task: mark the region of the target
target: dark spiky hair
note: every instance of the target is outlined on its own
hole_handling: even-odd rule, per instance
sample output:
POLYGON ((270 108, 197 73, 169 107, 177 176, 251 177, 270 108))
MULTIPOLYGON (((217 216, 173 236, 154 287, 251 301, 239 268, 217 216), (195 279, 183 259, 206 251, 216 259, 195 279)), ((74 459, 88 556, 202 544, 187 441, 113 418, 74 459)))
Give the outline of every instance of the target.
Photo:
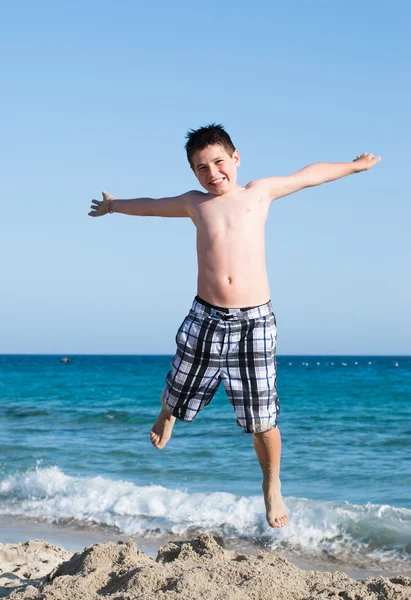
POLYGON ((188 160, 192 169, 193 167, 192 158, 195 152, 202 150, 210 145, 218 144, 222 146, 231 157, 235 149, 235 147, 230 137, 222 125, 213 123, 195 130, 192 129, 188 131, 186 135, 187 141, 185 145, 188 160))

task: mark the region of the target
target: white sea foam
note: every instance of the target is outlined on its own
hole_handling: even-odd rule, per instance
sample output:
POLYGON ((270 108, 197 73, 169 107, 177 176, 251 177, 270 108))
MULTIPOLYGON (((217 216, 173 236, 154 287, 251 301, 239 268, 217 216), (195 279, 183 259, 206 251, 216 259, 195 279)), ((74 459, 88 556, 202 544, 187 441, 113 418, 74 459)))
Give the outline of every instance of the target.
POLYGON ((114 527, 127 535, 182 534, 200 531, 215 532, 227 537, 263 540, 273 548, 283 545, 292 546, 305 553, 331 555, 349 560, 355 558, 387 561, 393 559, 410 560, 409 541, 411 537, 411 510, 371 504, 361 505, 293 498, 285 498, 291 519, 286 528, 272 530, 266 523, 262 496, 241 497, 222 492, 192 493, 160 486, 139 486, 131 482, 110 480, 102 477, 86 478, 68 476, 57 467, 38 468, 25 473, 7 477, 0 481, 0 514, 41 519, 54 523, 72 521, 114 527))

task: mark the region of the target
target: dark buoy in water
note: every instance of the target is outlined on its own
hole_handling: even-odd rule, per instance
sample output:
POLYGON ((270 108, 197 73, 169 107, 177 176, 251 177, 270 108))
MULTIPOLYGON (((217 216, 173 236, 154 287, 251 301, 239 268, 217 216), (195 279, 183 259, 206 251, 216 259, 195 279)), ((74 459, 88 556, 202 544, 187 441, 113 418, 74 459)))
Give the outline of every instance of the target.
POLYGON ((64 357, 60 359, 60 363, 61 362, 66 364, 71 362, 69 358, 65 357, 64 357))

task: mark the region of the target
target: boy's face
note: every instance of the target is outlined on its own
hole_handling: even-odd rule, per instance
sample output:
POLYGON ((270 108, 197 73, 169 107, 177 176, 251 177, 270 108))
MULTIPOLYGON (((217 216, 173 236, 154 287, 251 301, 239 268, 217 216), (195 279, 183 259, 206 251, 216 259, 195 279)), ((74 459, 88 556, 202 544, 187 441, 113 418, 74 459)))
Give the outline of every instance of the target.
POLYGON ((224 147, 218 144, 208 146, 202 150, 195 153, 192 158, 192 169, 202 187, 210 193, 214 195, 221 195, 235 188, 236 187, 237 169, 240 164, 240 158, 239 153, 236 149, 231 157, 224 147))

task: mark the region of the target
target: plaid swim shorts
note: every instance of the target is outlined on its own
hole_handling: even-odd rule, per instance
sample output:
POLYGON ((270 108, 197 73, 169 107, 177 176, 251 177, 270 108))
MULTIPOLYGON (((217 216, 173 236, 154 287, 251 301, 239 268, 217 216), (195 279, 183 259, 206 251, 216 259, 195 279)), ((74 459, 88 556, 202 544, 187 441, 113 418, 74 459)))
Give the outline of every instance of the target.
POLYGON ((173 359, 163 392, 163 399, 169 411, 177 418, 184 421, 192 421, 198 412, 210 403, 222 379, 227 394, 236 413, 237 423, 247 434, 268 431, 276 426, 280 408, 276 385, 276 342, 277 334, 275 317, 270 302, 259 306, 242 309, 235 308, 231 309, 215 307, 196 296, 189 313, 181 325, 176 336, 177 351, 173 359))

